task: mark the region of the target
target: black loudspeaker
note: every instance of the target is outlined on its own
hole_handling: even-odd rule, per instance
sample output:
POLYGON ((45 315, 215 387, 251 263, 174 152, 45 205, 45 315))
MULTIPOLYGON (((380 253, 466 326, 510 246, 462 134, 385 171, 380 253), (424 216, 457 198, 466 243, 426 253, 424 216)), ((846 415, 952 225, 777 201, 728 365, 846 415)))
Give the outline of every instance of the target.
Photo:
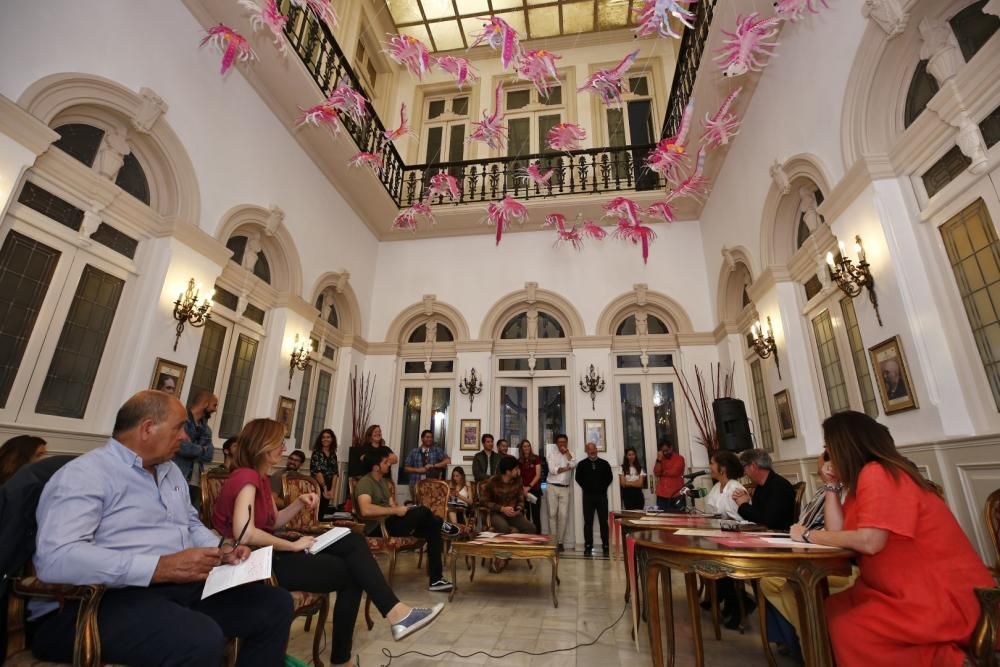
POLYGON ((754 447, 748 419, 743 401, 731 398, 720 398, 713 401, 713 411, 720 444, 720 449, 729 451, 738 452, 754 447))

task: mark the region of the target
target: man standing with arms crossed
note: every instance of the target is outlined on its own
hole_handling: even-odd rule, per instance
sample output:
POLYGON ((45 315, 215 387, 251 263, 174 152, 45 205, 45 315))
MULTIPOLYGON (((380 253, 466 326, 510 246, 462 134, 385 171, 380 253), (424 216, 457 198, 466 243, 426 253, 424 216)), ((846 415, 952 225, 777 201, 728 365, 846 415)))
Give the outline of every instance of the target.
POLYGON ((547 452, 546 459, 549 470, 547 481, 547 491, 546 496, 548 504, 549 527, 551 533, 556 540, 559 553, 564 550, 563 543, 567 525, 570 501, 570 486, 574 464, 573 456, 568 447, 568 437, 564 434, 558 434, 555 438, 556 450, 547 452))

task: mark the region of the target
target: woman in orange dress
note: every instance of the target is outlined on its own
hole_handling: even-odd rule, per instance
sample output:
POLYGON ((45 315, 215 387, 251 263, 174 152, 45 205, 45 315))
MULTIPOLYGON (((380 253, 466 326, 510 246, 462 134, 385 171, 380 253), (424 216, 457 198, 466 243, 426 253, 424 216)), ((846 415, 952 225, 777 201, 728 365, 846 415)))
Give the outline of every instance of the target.
POLYGON ((826 529, 810 531, 799 523, 791 528, 791 539, 851 549, 859 553, 860 576, 852 587, 827 599, 826 608, 832 644, 838 667, 865 666, 960 667, 965 659, 962 647, 968 643, 980 612, 974 587, 994 587, 992 577, 934 486, 922 477, 914 465, 897 451, 888 429, 863 413, 848 411, 835 414, 823 423, 824 438, 833 466, 849 493, 841 507, 838 486, 829 485, 825 505, 826 529))

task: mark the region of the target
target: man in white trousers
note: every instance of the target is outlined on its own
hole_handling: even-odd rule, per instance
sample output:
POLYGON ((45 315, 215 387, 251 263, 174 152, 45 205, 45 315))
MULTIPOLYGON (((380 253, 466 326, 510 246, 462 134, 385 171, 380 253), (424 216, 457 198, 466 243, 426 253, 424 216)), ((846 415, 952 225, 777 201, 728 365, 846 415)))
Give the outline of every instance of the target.
POLYGON ((568 437, 564 434, 558 434, 555 438, 556 450, 550 450, 546 456, 548 471, 546 497, 548 505, 549 528, 557 543, 559 553, 564 550, 563 544, 568 521, 570 502, 570 496, 574 464, 573 456, 568 447, 568 437))

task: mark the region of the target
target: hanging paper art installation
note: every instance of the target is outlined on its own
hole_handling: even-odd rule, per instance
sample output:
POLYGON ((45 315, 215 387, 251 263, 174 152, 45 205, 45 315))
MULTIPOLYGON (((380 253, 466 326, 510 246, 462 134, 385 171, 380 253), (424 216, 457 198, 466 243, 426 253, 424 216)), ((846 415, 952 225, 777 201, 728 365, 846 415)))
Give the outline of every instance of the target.
POLYGON ((338 24, 338 18, 332 6, 330 5, 329 0, 291 0, 292 5, 300 8, 304 7, 311 11, 331 28, 336 28, 338 24))
POLYGON ((707 192, 710 181, 703 176, 704 163, 705 161, 704 148, 699 149, 696 159, 696 163, 692 172, 688 177, 678 183, 668 194, 665 201, 671 202, 684 197, 691 197, 700 201, 707 192))
POLYGON ((491 115, 484 111, 482 121, 473 122, 474 129, 469 134, 468 141, 480 141, 486 143, 492 150, 499 150, 505 147, 506 141, 506 128, 502 123, 504 116, 502 112, 502 82, 498 82, 494 97, 494 108, 491 115))
POLYGON ((566 217, 562 214, 557 213, 546 216, 544 226, 555 226, 557 233, 557 238, 554 245, 566 242, 570 243, 576 251, 582 249, 584 237, 599 240, 603 239, 607 233, 599 226, 589 220, 584 221, 580 224, 574 224, 571 228, 566 228, 566 217))
POLYGON ((738 18, 736 32, 721 31, 726 37, 723 48, 719 49, 716 58, 724 76, 731 77, 739 76, 749 71, 761 71, 769 58, 773 56, 774 50, 779 44, 769 41, 777 35, 782 18, 778 16, 765 19, 758 19, 758 13, 753 13, 748 16, 738 18))
POLYGON ((521 203, 508 194, 499 202, 493 202, 488 205, 486 222, 496 227, 496 245, 500 244, 503 232, 508 230, 511 224, 515 220, 523 224, 527 220, 528 214, 526 207, 521 203))
POLYGON ((682 116, 676 135, 662 139, 646 158, 645 163, 650 170, 658 174, 668 181, 676 180, 672 174, 686 161, 686 147, 689 130, 694 107, 694 101, 693 96, 689 101, 682 116))
POLYGON ((331 130, 335 135, 339 135, 342 127, 340 122, 339 115, 340 112, 327 101, 306 109, 299 109, 302 113, 297 122, 298 126, 309 124, 319 127, 324 127, 331 130))
POLYGON ((415 232, 417 228, 418 218, 422 217, 432 224, 436 224, 432 210, 429 204, 425 202, 418 201, 400 212, 394 219, 392 227, 395 229, 401 229, 415 232))
POLYGON ((199 46, 209 43, 219 49, 223 55, 220 74, 225 75, 235 62, 249 62, 258 58, 244 37, 231 28, 221 23, 209 29, 199 46))
POLYGON ((452 76, 461 90, 465 85, 479 79, 478 75, 468 59, 449 55, 434 57, 434 62, 438 67, 452 76))
POLYGON ((406 114, 406 104, 402 102, 400 110, 400 124, 396 129, 386 130, 382 133, 385 141, 390 142, 408 134, 412 134, 412 131, 408 124, 406 114))
POLYGON ((411 74, 422 80, 423 75, 432 69, 432 58, 426 45, 419 40, 408 35, 390 35, 385 52, 394 62, 406 67, 411 74))
POLYGON ((559 123, 551 128, 547 135, 547 146, 552 149, 558 151, 567 152, 580 149, 580 144, 586 137, 586 131, 581 126, 571 123, 559 123))
POLYGON ((735 90, 728 96, 714 115, 705 117, 703 124, 704 133, 699 142, 708 148, 714 148, 728 144, 730 139, 738 134, 741 121, 729 111, 735 99, 741 91, 741 87, 735 90))
POLYGON ((346 115, 357 125, 362 125, 368 113, 367 106, 368 102, 364 95, 354 89, 350 84, 349 80, 345 76, 329 96, 327 102, 342 113, 346 115))
POLYGON ((239 4, 250 13, 250 24, 255 33, 266 28, 271 34, 276 48, 282 55, 286 55, 286 42, 283 36, 284 29, 287 22, 287 17, 281 14, 278 8, 276 0, 264 0, 263 7, 259 6, 252 0, 239 0, 239 4))
POLYGON ((634 201, 624 197, 617 197, 605 206, 606 216, 614 217, 618 219, 617 227, 613 233, 613 237, 641 246, 642 257, 644 265, 648 262, 649 247, 652 241, 656 240, 656 235, 652 228, 642 224, 640 217, 642 210, 634 201))
POLYGON ((520 170, 517 176, 518 180, 523 180, 534 184, 540 188, 545 188, 556 170, 552 168, 542 173, 537 162, 533 162, 524 169, 520 170))
POLYGON ((555 61, 562 58, 547 50, 528 50, 523 53, 518 61, 516 69, 520 78, 532 82, 539 95, 548 99, 552 85, 558 84, 558 74, 555 61))
POLYGON ((623 78, 639 54, 639 50, 635 50, 624 57, 620 63, 612 69, 596 71, 577 89, 579 93, 588 90, 599 95, 606 105, 615 102, 620 102, 623 89, 623 78))
POLYGON ((501 52, 501 62, 504 70, 508 69, 512 62, 516 60, 520 53, 520 37, 516 30, 501 18, 495 16, 479 18, 486 23, 469 48, 471 49, 484 43, 501 52))
MULTIPOLYGON (((817 15, 820 11, 816 8, 814 0, 776 0, 774 3, 775 14, 787 20, 796 21, 804 18, 806 11, 817 15)), ((825 0, 818 0, 824 8, 830 8, 825 0)))
POLYGON ((688 28, 693 29, 694 14, 690 11, 689 6, 698 0, 641 0, 633 8, 637 27, 632 30, 640 37, 656 34, 668 38, 680 38, 681 34, 675 31, 670 24, 671 15, 688 28))
POLYGON ((374 172, 378 174, 384 167, 383 159, 381 155, 363 151, 358 153, 350 160, 348 164, 353 167, 368 166, 374 172))
POLYGON ((439 172, 430 178, 430 185, 426 192, 425 200, 429 200, 432 196, 438 196, 442 197, 446 194, 454 201, 458 201, 461 196, 460 188, 457 179, 446 172, 439 172))
POLYGON ((671 203, 668 201, 662 201, 651 204, 647 209, 647 213, 652 216, 662 218, 664 221, 669 223, 674 221, 674 212, 671 203))

